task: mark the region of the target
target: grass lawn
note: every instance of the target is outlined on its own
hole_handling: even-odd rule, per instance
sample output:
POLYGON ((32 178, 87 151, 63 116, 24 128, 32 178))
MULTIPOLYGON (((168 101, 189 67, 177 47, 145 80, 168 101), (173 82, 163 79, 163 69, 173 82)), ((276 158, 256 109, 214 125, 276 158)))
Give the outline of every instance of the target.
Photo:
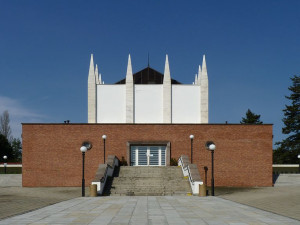
MULTIPOLYGON (((22 172, 22 167, 7 167, 6 169, 6 173, 9 174, 21 174, 22 172)), ((0 167, 0 174, 4 174, 4 167, 0 167)))

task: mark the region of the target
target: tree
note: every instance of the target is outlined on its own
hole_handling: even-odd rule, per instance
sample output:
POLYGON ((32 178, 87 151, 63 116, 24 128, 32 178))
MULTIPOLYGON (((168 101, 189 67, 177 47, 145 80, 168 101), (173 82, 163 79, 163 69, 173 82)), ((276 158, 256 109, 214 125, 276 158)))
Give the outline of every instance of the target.
POLYGON ((9 124, 10 120, 8 110, 4 111, 2 115, 0 115, 0 157, 4 158, 2 157, 5 155, 7 156, 9 161, 12 162, 21 162, 22 158, 22 149, 21 142, 19 138, 13 138, 11 134, 11 129, 9 124))
POLYGON ((264 122, 260 121, 260 115, 258 115, 250 111, 252 110, 248 109, 248 111, 246 113, 246 118, 243 118, 242 116, 242 121, 239 122, 242 124, 261 124, 264 122))
POLYGON ((3 160, 3 156, 6 155, 10 161, 14 158, 12 148, 9 142, 5 136, 1 134, 0 135, 0 158, 1 156, 0 160, 3 160))
POLYGON ((298 160, 297 155, 298 155, 296 151, 291 151, 283 149, 279 147, 279 148, 273 151, 273 163, 276 164, 298 164, 298 160))
POLYGON ((8 140, 9 142, 12 141, 11 130, 9 123, 10 121, 9 114, 7 110, 6 109, 0 117, 0 134, 4 135, 8 140))
POLYGON ((291 92, 290 96, 286 96, 287 100, 291 100, 291 105, 285 105, 285 109, 283 110, 284 114, 283 120, 284 126, 281 133, 289 135, 288 137, 280 142, 275 143, 280 146, 274 153, 278 151, 277 155, 280 152, 284 153, 293 158, 291 159, 285 159, 291 163, 297 163, 297 156, 300 152, 300 77, 296 75, 291 78, 292 82, 292 86, 288 88, 291 92))
POLYGON ((22 147, 21 142, 19 138, 13 138, 12 142, 11 143, 13 157, 14 161, 19 162, 23 161, 22 160, 22 147))

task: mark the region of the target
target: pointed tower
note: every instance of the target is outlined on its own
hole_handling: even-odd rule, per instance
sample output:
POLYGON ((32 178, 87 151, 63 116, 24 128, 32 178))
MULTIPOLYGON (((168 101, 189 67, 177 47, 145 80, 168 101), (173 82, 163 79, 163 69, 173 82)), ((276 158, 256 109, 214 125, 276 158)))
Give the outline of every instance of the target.
POLYGON ((208 89, 209 91, 208 84, 208 77, 206 64, 205 55, 203 56, 202 71, 200 80, 201 88, 201 123, 208 123, 209 120, 208 115, 208 103, 209 105, 208 98, 208 89))
POLYGON ((166 55, 165 67, 164 71, 163 90, 163 123, 170 123, 172 122, 172 118, 171 101, 171 79, 169 66, 168 55, 166 55))
POLYGON ((198 85, 201 85, 201 78, 202 74, 201 67, 199 64, 198 75, 198 85))
POLYGON ((196 73, 195 75, 195 79, 194 84, 197 85, 198 85, 198 78, 196 73))
POLYGON ((99 79, 99 84, 102 84, 102 76, 100 72, 99 76, 98 81, 99 79))
POLYGON ((134 93, 133 92, 134 88, 133 79, 132 67, 130 54, 129 53, 128 60, 127 70, 126 77, 126 123, 134 123, 134 117, 133 98, 134 93))
POLYGON ((93 54, 91 54, 90 65, 88 79, 88 123, 96 123, 96 78, 95 74, 93 58, 93 54))
POLYGON ((99 78, 98 67, 96 63, 95 74, 96 80, 96 84, 99 84, 99 78))

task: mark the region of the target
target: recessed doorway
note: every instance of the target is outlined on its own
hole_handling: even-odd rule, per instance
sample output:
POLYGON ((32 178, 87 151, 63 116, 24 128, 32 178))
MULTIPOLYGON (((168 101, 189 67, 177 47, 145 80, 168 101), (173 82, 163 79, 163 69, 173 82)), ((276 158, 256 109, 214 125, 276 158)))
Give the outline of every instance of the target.
POLYGON ((131 146, 130 151, 130 158, 131 166, 166 166, 166 146, 131 146))

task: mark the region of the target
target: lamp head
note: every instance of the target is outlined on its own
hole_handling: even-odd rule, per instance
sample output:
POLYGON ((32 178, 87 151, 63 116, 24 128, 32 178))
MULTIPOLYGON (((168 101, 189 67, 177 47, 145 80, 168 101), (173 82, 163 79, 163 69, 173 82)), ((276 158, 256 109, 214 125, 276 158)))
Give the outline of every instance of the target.
POLYGON ((82 146, 84 146, 88 149, 86 150, 90 150, 92 147, 92 143, 89 141, 84 141, 82 144, 82 146))
POLYGON ((214 151, 216 148, 215 144, 211 144, 209 147, 209 150, 214 151))
POLYGON ((102 137, 103 140, 104 138, 104 140, 108 137, 104 134, 102 137))
POLYGON ((298 157, 299 160, 300 158, 300 154, 299 153, 297 157, 298 157))
POLYGON ((83 154, 84 153, 87 151, 87 147, 85 146, 81 146, 80 150, 83 154))
POLYGON ((2 159, 5 159, 6 161, 7 157, 6 155, 2 157, 4 158, 2 159))
POLYGON ((214 151, 216 148, 216 144, 215 146, 214 142, 210 141, 207 141, 205 145, 206 149, 212 151, 214 151))
POLYGON ((194 135, 191 134, 190 137, 190 139, 194 139, 194 135))

